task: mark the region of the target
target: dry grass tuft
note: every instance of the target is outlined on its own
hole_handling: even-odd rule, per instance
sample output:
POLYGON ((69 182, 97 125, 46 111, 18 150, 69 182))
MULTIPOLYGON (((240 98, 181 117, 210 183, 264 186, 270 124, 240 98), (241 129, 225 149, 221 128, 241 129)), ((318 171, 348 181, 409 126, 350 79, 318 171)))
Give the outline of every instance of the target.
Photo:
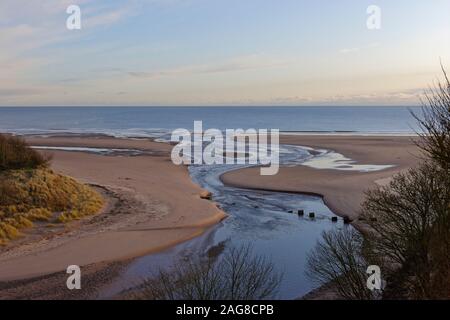
POLYGON ((4 244, 8 241, 20 236, 20 230, 32 227, 34 222, 41 221, 57 222, 64 223, 97 213, 103 207, 103 199, 98 193, 89 187, 79 183, 72 178, 57 174, 48 169, 31 169, 27 170, 9 170, 0 174, 0 244, 4 244))

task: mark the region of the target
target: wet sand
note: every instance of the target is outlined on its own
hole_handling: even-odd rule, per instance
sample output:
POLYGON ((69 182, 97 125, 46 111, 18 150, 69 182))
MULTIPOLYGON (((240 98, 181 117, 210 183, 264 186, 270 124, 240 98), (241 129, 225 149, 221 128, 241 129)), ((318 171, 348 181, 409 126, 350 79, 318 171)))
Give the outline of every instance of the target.
POLYGON ((347 216, 352 219, 356 219, 360 212, 360 206, 364 198, 364 192, 371 188, 388 183, 391 177, 395 174, 414 166, 419 162, 420 152, 413 142, 411 137, 335 136, 318 136, 293 135, 289 136, 281 136, 280 143, 332 150, 354 160, 359 164, 394 165, 394 167, 374 172, 342 171, 331 169, 317 169, 304 166, 286 167, 281 167, 279 173, 274 176, 261 176, 258 168, 248 168, 224 174, 221 178, 225 184, 237 187, 278 191, 306 193, 322 196, 324 201, 331 210, 341 216, 347 216))
MULTIPOLYGON (((113 278, 133 258, 159 251, 199 235, 226 216, 212 201, 200 199, 201 188, 191 181, 186 167, 173 165, 169 156, 171 148, 169 144, 155 142, 145 139, 116 139, 103 136, 61 137, 47 138, 27 138, 31 145, 62 147, 85 147, 137 149, 145 152, 139 156, 109 156, 78 152, 53 151, 52 169, 98 187, 107 199, 107 205, 102 213, 79 222, 70 223, 63 232, 50 236, 43 234, 37 242, 35 236, 27 242, 27 236, 16 244, 0 251, 0 298, 71 298, 64 288, 67 275, 63 272, 69 264, 79 264, 89 277, 85 293, 77 298, 94 298, 99 289, 113 278), (31 289, 41 294, 37 295, 30 294, 31 289)), ((258 168, 243 169, 223 175, 222 179, 226 184, 245 188, 317 194, 323 196, 325 203, 337 214, 357 218, 364 191, 379 184, 386 184, 392 175, 417 164, 419 152, 409 137, 306 136, 281 136, 281 143, 334 150, 362 164, 394 165, 395 167, 376 172, 367 173, 308 168, 304 166, 282 167, 277 176, 261 176, 258 168)))
POLYGON ((108 202, 116 202, 114 208, 80 222, 68 225, 66 231, 49 239, 43 235, 39 242, 34 238, 32 242, 21 241, 20 245, 12 246, 0 250, 0 282, 35 277, 65 270, 68 265, 76 264, 82 266, 128 259, 164 249, 202 234, 209 227, 225 218, 225 214, 213 202, 201 199, 199 195, 203 190, 191 181, 186 167, 173 165, 169 157, 170 145, 144 140, 131 140, 95 137, 72 138, 60 137, 58 138, 32 138, 27 141, 32 145, 92 147, 123 148, 138 148, 157 155, 146 155, 133 157, 123 156, 107 156, 77 152, 53 151, 52 169, 56 171, 73 177, 82 182, 99 186, 107 191, 108 202))

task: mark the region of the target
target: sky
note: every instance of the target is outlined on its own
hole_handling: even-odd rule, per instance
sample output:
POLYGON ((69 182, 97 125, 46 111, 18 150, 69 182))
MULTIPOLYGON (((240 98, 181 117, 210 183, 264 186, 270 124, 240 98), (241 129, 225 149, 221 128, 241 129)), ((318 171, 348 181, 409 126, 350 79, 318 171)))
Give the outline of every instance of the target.
POLYGON ((440 62, 450 70, 450 0, 308 0, 74 0, 0 0, 0 106, 205 106, 216 105, 235 106, 246 105, 270 106, 361 105, 417 105, 424 90, 438 81, 441 75, 440 62), (68 5, 78 5, 81 10, 81 30, 69 30, 66 26, 68 5), (381 9, 380 29, 369 29, 367 7, 375 5, 381 9))

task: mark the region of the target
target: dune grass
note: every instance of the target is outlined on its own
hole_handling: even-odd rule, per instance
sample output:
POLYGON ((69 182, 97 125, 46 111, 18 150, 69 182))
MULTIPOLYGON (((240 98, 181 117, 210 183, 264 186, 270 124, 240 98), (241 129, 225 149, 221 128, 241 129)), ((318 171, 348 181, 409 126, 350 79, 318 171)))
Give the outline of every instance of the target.
POLYGON ((97 192, 88 186, 81 184, 69 177, 54 173, 48 166, 50 158, 42 155, 36 151, 28 147, 24 140, 20 138, 0 135, 0 245, 20 236, 21 230, 32 227, 37 221, 47 221, 51 223, 64 223, 97 213, 103 207, 103 199, 97 192))
POLYGON ((22 229, 32 227, 35 221, 46 221, 56 223, 64 223, 97 213, 103 207, 103 199, 99 194, 88 186, 79 183, 72 178, 57 174, 48 169, 32 169, 28 170, 11 170, 0 174, 0 242, 4 243, 18 237, 22 229))

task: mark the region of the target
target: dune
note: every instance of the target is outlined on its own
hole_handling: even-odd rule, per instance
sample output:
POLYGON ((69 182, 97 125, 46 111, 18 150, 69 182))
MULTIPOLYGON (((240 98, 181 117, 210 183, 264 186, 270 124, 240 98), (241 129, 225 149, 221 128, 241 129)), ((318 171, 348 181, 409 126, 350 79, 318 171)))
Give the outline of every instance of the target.
POLYGON ((213 202, 199 197, 203 190, 191 181, 186 167, 173 165, 169 158, 170 145, 144 140, 118 139, 103 137, 57 137, 53 138, 29 138, 28 142, 32 145, 116 148, 134 148, 147 151, 143 156, 110 156, 79 152, 53 151, 52 170, 73 177, 82 182, 101 188, 109 204, 102 214, 68 226, 66 231, 47 239, 45 235, 38 241, 23 241, 18 245, 0 251, 0 281, 8 281, 39 276, 61 271, 74 264, 81 266, 128 259, 164 249, 202 234, 206 229, 224 219, 226 215, 213 202))

